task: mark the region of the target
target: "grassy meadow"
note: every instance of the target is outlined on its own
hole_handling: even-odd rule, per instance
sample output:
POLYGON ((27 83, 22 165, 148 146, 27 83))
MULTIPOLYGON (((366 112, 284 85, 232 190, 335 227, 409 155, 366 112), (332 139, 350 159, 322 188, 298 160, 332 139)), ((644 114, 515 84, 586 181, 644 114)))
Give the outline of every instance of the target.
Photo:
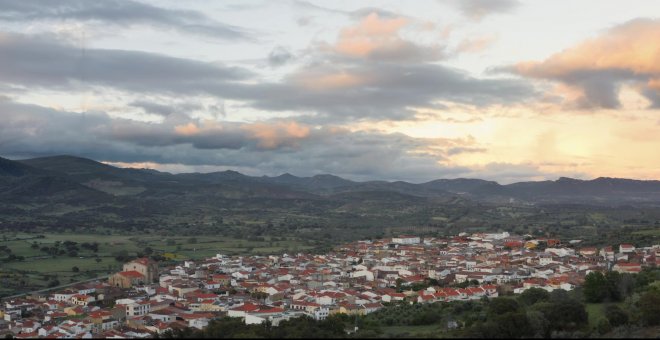
POLYGON ((63 233, 59 234, 49 233, 32 234, 24 233, 0 233, 0 247, 4 246, 12 252, 0 252, 0 297, 22 292, 47 288, 49 284, 54 285, 55 280, 62 284, 108 275, 120 269, 123 261, 117 261, 123 257, 140 255, 151 249, 152 254, 158 254, 172 260, 196 259, 214 256, 219 253, 230 255, 265 255, 308 250, 313 247, 299 239, 280 237, 263 237, 250 240, 232 238, 220 235, 216 236, 187 236, 165 237, 152 234, 138 235, 63 233), (42 250, 43 247, 50 247, 66 241, 76 242, 78 246, 84 243, 98 243, 97 252, 81 247, 74 256, 67 254, 54 256, 42 250), (21 259, 10 259, 7 254, 12 254, 21 259))

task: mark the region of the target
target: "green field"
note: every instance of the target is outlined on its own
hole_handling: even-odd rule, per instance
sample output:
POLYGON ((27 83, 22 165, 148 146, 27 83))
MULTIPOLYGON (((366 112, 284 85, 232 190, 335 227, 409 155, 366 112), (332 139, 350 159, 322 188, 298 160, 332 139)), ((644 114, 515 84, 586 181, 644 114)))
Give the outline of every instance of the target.
POLYGON ((299 239, 265 237, 254 240, 241 240, 223 236, 171 237, 163 237, 150 234, 141 235, 97 234, 81 234, 67 233, 61 234, 47 233, 37 234, 15 233, 0 234, 0 246, 5 246, 11 250, 11 254, 23 257, 23 260, 9 260, 4 253, 0 253, 0 296, 46 288, 49 282, 56 278, 61 284, 107 275, 120 269, 123 263, 116 260, 117 255, 134 256, 144 254, 146 249, 151 248, 153 254, 159 254, 175 260, 196 259, 215 256, 218 252, 226 255, 273 254, 281 254, 285 252, 295 252, 308 250, 314 248, 299 239), (98 249, 97 253, 80 247, 75 257, 67 254, 54 256, 44 252, 40 248, 53 246, 58 242, 70 241, 78 244, 98 242, 98 249), (32 246, 36 242, 36 249, 32 246), (77 267, 77 271, 72 270, 77 267))
POLYGON ((609 305, 614 304, 619 306, 625 309, 623 301, 618 303, 586 303, 585 308, 588 314, 589 320, 589 327, 593 330, 597 329, 598 322, 602 319, 606 318, 605 313, 605 308, 609 305))
POLYGON ((657 229, 652 229, 635 231, 631 234, 637 235, 644 236, 649 236, 660 237, 660 228, 655 228, 657 229))
POLYGON ((441 325, 434 324, 434 325, 406 326, 396 326, 382 327, 383 333, 383 337, 390 338, 399 338, 403 337, 414 338, 427 338, 431 337, 436 338, 441 338, 445 331, 441 325))
POLYGON ((599 303, 585 303, 585 308, 588 314, 589 320, 589 325, 591 329, 595 329, 600 319, 605 318, 604 310, 605 304, 599 303))
POLYGON ((390 326, 382 327, 383 335, 382 333, 381 337, 386 338, 443 338, 448 335, 447 330, 441 325, 436 324, 432 325, 406 326, 390 326))

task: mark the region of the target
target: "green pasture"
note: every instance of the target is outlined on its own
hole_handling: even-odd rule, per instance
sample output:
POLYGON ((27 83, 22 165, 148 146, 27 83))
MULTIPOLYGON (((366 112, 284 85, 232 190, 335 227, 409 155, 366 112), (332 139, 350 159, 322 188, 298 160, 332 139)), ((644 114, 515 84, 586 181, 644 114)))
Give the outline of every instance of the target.
POLYGON ((14 255, 24 257, 23 261, 8 261, 4 253, 0 253, 0 280, 0 295, 44 288, 48 285, 49 280, 57 279, 61 284, 106 275, 120 269, 122 264, 114 258, 118 255, 135 256, 144 252, 147 247, 151 248, 154 254, 168 255, 175 260, 198 259, 212 257, 219 253, 227 255, 264 255, 303 251, 313 248, 299 239, 282 237, 278 238, 266 237, 256 240, 237 239, 221 235, 205 236, 183 236, 165 237, 152 234, 135 235, 121 234, 42 233, 38 234, 16 233, 0 233, 0 244, 9 248, 14 255), (79 249, 77 256, 59 255, 54 257, 42 251, 41 247, 50 247, 59 242, 70 241, 78 243, 79 249), (79 246, 85 242, 89 243, 98 242, 98 252, 93 252, 79 246), (72 267, 77 267, 79 271, 74 271, 72 267), (33 248, 35 242, 37 247, 33 248))

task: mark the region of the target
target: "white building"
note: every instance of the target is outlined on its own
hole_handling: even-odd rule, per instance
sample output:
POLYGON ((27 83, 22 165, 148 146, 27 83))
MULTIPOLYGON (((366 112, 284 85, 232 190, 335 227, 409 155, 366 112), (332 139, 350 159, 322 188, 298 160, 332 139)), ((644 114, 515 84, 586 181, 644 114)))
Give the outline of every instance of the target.
POLYGON ((406 235, 405 236, 401 236, 392 238, 392 243, 399 244, 419 244, 421 241, 420 237, 416 236, 412 236, 406 235))
POLYGON ((538 255, 539 257, 539 261, 540 265, 547 265, 553 263, 553 261, 552 254, 548 253, 543 253, 538 255))
POLYGON ((142 316, 148 314, 151 310, 151 306, 147 301, 143 301, 141 302, 133 303, 125 305, 126 313, 127 316, 142 316))

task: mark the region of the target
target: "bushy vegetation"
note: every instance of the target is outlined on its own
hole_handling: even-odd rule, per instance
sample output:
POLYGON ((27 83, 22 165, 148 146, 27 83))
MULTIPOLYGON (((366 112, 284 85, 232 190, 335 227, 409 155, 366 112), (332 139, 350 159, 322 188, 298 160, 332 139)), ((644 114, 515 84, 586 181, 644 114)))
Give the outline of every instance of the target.
POLYGON ((165 332, 161 338, 276 338, 340 338, 347 337, 346 327, 349 322, 345 316, 332 316, 322 321, 317 321, 308 317, 303 317, 291 319, 287 321, 282 321, 277 327, 273 327, 270 323, 266 323, 258 325, 245 325, 241 318, 224 318, 211 321, 207 327, 203 330, 199 330, 191 328, 177 329, 165 332))
POLYGON ((597 272, 593 272, 586 275, 583 287, 583 291, 586 302, 592 303, 611 302, 619 302, 630 296, 636 291, 645 290, 650 283, 660 279, 660 271, 654 270, 646 270, 637 274, 617 273, 619 272, 609 271, 605 273, 597 272))

